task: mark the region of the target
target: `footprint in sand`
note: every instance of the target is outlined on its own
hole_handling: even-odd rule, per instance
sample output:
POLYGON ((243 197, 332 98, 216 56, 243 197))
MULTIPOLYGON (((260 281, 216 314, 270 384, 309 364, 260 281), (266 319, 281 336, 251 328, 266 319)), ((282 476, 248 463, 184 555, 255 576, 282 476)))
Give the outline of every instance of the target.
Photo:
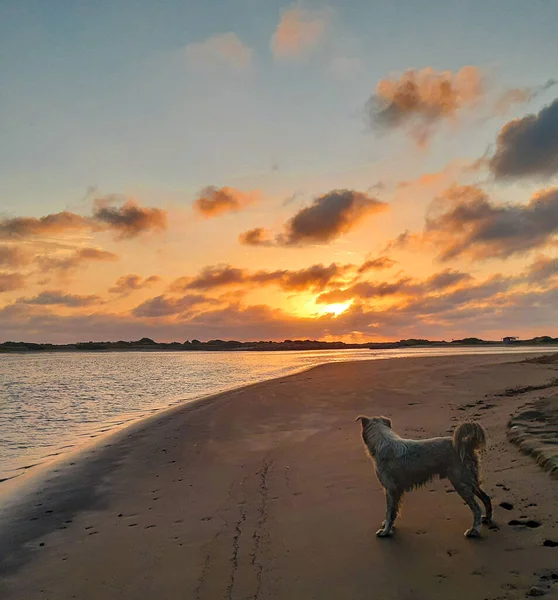
POLYGON ((537 528, 541 526, 541 523, 535 520, 529 519, 513 519, 508 522, 508 525, 513 526, 520 527, 537 528))

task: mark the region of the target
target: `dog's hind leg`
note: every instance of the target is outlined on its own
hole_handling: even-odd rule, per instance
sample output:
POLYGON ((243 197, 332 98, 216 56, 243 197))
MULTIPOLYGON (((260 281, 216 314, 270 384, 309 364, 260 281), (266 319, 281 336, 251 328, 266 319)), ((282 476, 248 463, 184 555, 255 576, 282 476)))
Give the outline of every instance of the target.
POLYGON ((386 518, 381 529, 376 532, 377 537, 386 537, 391 536, 393 532, 395 519, 396 519, 400 504, 402 495, 398 490, 388 489, 386 492, 386 518))
POLYGON ((485 515, 482 519, 482 523, 489 524, 492 522, 492 515, 493 515, 491 499, 489 495, 480 488, 480 486, 477 486, 474 491, 475 495, 481 500, 485 508, 485 515))
POLYGON ((457 481, 450 479, 457 492, 465 501, 473 513, 473 526, 465 532, 465 537, 480 537, 481 518, 482 514, 481 510, 474 497, 475 495, 473 487, 466 484, 459 480, 457 481))

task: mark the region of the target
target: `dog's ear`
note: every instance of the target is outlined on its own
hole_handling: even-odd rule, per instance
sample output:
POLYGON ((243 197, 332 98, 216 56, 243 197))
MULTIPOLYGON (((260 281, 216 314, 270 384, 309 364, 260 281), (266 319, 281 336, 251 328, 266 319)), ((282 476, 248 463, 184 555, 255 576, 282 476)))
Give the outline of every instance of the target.
POLYGON ((370 419, 368 417, 364 416, 358 416, 355 420, 356 422, 361 421, 363 427, 366 427, 370 419))
POLYGON ((390 428, 392 427, 392 423, 390 419, 382 416, 381 418, 380 416, 380 420, 386 425, 390 428))

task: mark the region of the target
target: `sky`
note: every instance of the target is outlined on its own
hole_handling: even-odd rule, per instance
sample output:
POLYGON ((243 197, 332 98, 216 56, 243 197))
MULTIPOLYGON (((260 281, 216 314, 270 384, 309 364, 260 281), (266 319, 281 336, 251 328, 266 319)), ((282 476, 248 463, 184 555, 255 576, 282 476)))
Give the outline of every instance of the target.
POLYGON ((367 0, 292 3, 275 0, 57 1, 3 0, 0 11, 0 341, 70 342, 150 338, 160 341, 321 339, 361 342, 417 338, 440 339, 558 336, 558 76, 555 35, 556 6, 549 1, 367 0))

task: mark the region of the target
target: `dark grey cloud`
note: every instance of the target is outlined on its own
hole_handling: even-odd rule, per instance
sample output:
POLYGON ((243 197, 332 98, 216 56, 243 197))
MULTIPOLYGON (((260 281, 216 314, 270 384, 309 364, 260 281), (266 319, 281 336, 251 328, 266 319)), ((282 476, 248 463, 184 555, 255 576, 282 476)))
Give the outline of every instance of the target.
POLYGON ((103 300, 98 295, 79 295, 66 293, 56 290, 51 291, 44 291, 33 297, 25 297, 19 298, 16 302, 17 304, 38 305, 48 306, 55 305, 75 308, 103 304, 103 300))
POLYGON ((535 114, 531 114, 519 119, 515 119, 507 123, 499 132, 496 143, 496 150, 489 162, 489 168, 496 178, 549 177, 558 174, 558 98, 535 114))
POLYGON ((93 213, 93 222, 102 229, 109 229, 118 233, 117 239, 126 239, 133 238, 144 232, 150 231, 163 230, 167 229, 167 214, 165 210, 157 208, 142 207, 133 200, 129 200, 120 206, 114 206, 108 203, 112 200, 97 200, 93 213))
POLYGON ((541 247, 549 243, 558 232, 558 188, 545 189, 535 194, 527 204, 496 203, 492 201, 483 190, 475 186, 452 186, 431 205, 426 221, 424 239, 436 245, 441 260, 446 261, 462 255, 467 255, 476 259, 505 258, 541 247))
POLYGON ((267 233, 262 227, 241 234, 240 239, 241 243, 253 245, 298 246, 312 244, 326 244, 347 233, 361 221, 366 215, 382 211, 388 208, 387 204, 361 192, 345 189, 340 189, 329 192, 315 199, 310 206, 301 209, 287 222, 283 232, 277 235, 272 242, 267 233))

